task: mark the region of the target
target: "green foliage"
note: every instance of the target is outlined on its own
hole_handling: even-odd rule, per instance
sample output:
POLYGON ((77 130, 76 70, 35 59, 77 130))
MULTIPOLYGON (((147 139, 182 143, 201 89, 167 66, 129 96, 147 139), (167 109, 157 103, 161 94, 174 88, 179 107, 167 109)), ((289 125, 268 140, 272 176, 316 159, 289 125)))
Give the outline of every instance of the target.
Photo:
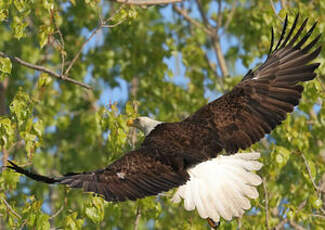
MULTIPOLYGON (((287 1, 291 6, 275 15, 268 1, 240 1, 234 5, 232 1, 222 1, 222 18, 218 16, 216 1, 201 1, 203 11, 214 26, 221 19, 218 34, 221 38, 221 49, 225 57, 231 77, 222 76, 211 39, 200 26, 191 25, 180 15, 171 11, 171 6, 133 7, 124 5, 111 19, 112 14, 121 6, 112 1, 68 0, 6 0, 0 2, 0 50, 10 56, 16 56, 28 62, 46 67, 57 73, 64 72, 92 31, 103 21, 109 18, 107 24, 116 26, 101 29, 84 48, 69 72, 71 78, 91 85, 94 89, 89 91, 66 81, 56 79, 46 73, 36 71, 11 62, 9 58, 0 57, 0 95, 4 93, 6 101, 0 101, 0 111, 8 111, 0 116, 0 153, 19 164, 43 174, 56 176, 71 172, 85 171, 103 168, 133 148, 131 141, 132 132, 126 125, 127 119, 146 114, 163 121, 176 121, 181 120, 238 83, 246 70, 242 66, 253 68, 252 63, 261 62, 270 45, 270 27, 274 26, 276 37, 280 34, 281 22, 287 12, 291 24, 296 13, 318 23, 314 35, 325 32, 325 1, 287 1), (123 93, 124 83, 133 89, 123 93), (122 95, 116 98, 113 93, 119 90, 122 95)), ((262 152, 264 168, 258 173, 265 179, 266 191, 259 185, 260 198, 252 202, 253 208, 242 217, 231 222, 222 221, 219 229, 266 229, 266 218, 270 228, 275 228, 285 217, 307 229, 324 229, 324 220, 317 215, 324 215, 324 196, 313 187, 324 183, 325 122, 324 91, 325 64, 318 69, 318 78, 304 85, 305 89, 299 107, 284 122, 262 141, 249 149, 262 152), (268 197, 268 213, 266 209, 265 193, 268 197)), ((199 217, 196 211, 186 212, 181 204, 174 205, 170 201, 173 191, 158 197, 149 197, 135 202, 109 203, 97 196, 61 186, 49 186, 26 179, 4 168, 0 176, 0 225, 7 229, 19 229, 24 226, 28 229, 133 229, 138 217, 138 229, 208 229, 207 223, 199 217)), ((191 16, 204 25, 194 1, 190 1, 187 10, 191 16)), ((324 63, 324 49, 317 61, 324 63)), ((139 133, 137 140, 141 142, 143 135, 139 133)), ((277 10, 281 4, 275 1, 277 10)), ((324 35, 319 41, 324 44, 324 35)))

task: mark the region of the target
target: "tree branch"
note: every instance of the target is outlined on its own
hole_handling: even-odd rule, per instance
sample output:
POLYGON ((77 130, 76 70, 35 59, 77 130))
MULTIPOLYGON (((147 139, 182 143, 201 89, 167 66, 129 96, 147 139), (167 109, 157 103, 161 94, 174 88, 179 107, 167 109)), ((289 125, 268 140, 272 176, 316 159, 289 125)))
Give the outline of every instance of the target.
POLYGON ((22 218, 10 205, 5 199, 6 198, 1 198, 1 199, 6 206, 10 212, 11 212, 17 217, 20 219, 22 218))
POLYGON ((222 52, 220 44, 220 40, 216 33, 215 35, 211 37, 213 44, 214 50, 215 50, 218 62, 222 75, 222 77, 227 77, 229 74, 225 59, 222 52))
POLYGON ((189 16, 187 11, 182 9, 175 5, 173 5, 173 9, 178 13, 183 16, 185 20, 189 22, 191 24, 201 29, 206 33, 210 35, 211 35, 211 31, 202 24, 196 20, 192 18, 189 16))
MULTIPOLYGON (((0 116, 8 114, 6 103, 6 95, 9 82, 9 78, 7 77, 1 82, 0 83, 0 116)), ((7 160, 9 156, 9 152, 4 146, 2 149, 2 164, 4 167, 7 163, 7 160)))
POLYGON ((66 81, 83 87, 87 89, 93 89, 89 85, 78 81, 73 79, 66 76, 61 75, 51 70, 46 68, 46 67, 33 64, 27 62, 19 58, 14 56, 10 56, 0 51, 0 56, 3 57, 9 58, 12 62, 15 62, 20 64, 31 69, 32 69, 49 74, 49 75, 58 79, 66 81))
POLYGON ((69 73, 72 67, 75 63, 79 57, 83 49, 90 40, 99 32, 102 28, 107 27, 111 28, 116 26, 120 24, 126 20, 124 19, 120 21, 115 24, 111 25, 106 25, 107 22, 113 19, 113 17, 124 7, 122 6, 121 6, 107 19, 103 21, 101 18, 100 23, 98 26, 83 43, 80 48, 79 50, 74 57, 64 73, 64 76, 67 76, 69 73))
POLYGON ((228 69, 226 63, 224 56, 223 56, 220 44, 220 40, 216 30, 209 24, 203 11, 203 9, 200 1, 197 1, 199 9, 201 8, 200 14, 201 14, 202 19, 206 24, 202 24, 189 16, 187 12, 188 11, 183 10, 177 6, 173 4, 173 9, 178 13, 184 17, 184 19, 193 25, 197 27, 202 29, 208 35, 209 35, 212 42, 212 45, 215 51, 218 63, 219 66, 222 74, 222 77, 225 77, 229 75, 228 69))
POLYGON ((214 48, 218 63, 221 71, 222 77, 227 77, 229 74, 225 59, 222 52, 220 44, 220 38, 218 35, 218 31, 220 27, 222 15, 221 12, 221 5, 222 1, 218 0, 218 17, 217 26, 214 30, 210 24, 207 19, 201 3, 200 0, 195 1, 197 2, 200 13, 202 19, 205 24, 205 26, 210 33, 208 33, 212 42, 213 48, 214 48))
POLYGON ((196 4, 197 3, 200 14, 205 25, 205 26, 209 27, 210 25, 210 24, 204 12, 204 10, 202 4, 200 0, 196 0, 196 4))
POLYGON ((319 188, 316 184, 312 176, 311 170, 307 161, 303 153, 301 152, 300 152, 302 159, 303 157, 304 163, 308 172, 308 174, 312 183, 314 188, 315 188, 316 192, 319 192, 319 188))
POLYGON ((290 220, 289 222, 292 227, 296 230, 305 230, 305 228, 304 228, 295 222, 296 221, 290 220))
POLYGON ((138 207, 136 213, 136 217, 134 225, 134 230, 138 230, 138 228, 141 216, 141 209, 142 208, 138 207))
POLYGON ((286 9, 287 7, 287 5, 286 0, 280 0, 281 7, 282 9, 286 9))
POLYGON ((228 28, 232 20, 237 7, 237 4, 238 0, 234 1, 233 1, 231 8, 231 11, 232 12, 228 13, 226 22, 225 23, 223 30, 224 33, 228 28))
MULTIPOLYGON (((275 230, 282 230, 284 226, 288 221, 288 216, 286 216, 278 225, 273 228, 275 230)), ((296 211, 296 215, 304 208, 307 203, 307 200, 305 200, 301 202, 298 207, 296 211)))
POLYGON ((271 7, 272 9, 274 14, 277 15, 276 11, 273 0, 270 0, 271 7))
POLYGON ((116 2, 131 5, 151 5, 166 4, 173 3, 182 2, 182 0, 109 0, 116 2))
POLYGON ((269 206, 268 208, 269 201, 268 192, 267 190, 265 178, 263 177, 262 179, 264 192, 265 202, 265 221, 266 229, 270 229, 269 220, 269 206))

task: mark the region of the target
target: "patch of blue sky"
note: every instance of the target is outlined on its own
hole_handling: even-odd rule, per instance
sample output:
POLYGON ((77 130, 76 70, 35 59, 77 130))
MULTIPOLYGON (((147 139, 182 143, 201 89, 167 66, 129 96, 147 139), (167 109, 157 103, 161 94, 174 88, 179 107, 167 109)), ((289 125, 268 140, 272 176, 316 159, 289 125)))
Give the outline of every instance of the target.
POLYGON ((108 106, 108 105, 116 103, 121 104, 125 103, 128 99, 129 98, 128 93, 128 82, 123 79, 118 77, 116 80, 118 82, 119 86, 117 87, 113 87, 113 88, 107 85, 109 84, 104 84, 102 93, 100 96, 98 103, 99 105, 108 106))

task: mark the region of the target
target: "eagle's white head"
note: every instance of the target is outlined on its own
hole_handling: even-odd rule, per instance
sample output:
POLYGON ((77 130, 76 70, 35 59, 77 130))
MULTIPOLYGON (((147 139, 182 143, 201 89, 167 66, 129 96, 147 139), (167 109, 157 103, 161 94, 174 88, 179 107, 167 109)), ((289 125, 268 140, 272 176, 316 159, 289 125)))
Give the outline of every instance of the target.
POLYGON ((134 119, 128 120, 127 125, 133 127, 140 129, 142 131, 146 137, 157 125, 162 123, 163 122, 152 119, 148 117, 146 117, 142 116, 144 117, 139 117, 134 119))

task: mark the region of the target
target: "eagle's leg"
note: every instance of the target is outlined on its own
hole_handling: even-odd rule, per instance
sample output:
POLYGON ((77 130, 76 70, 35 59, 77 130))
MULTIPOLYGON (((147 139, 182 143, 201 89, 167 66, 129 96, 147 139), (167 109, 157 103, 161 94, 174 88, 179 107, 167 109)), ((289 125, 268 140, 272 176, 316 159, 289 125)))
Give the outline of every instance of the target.
POLYGON ((220 221, 216 222, 210 218, 209 217, 207 218, 208 224, 209 224, 211 228, 215 229, 219 229, 218 228, 220 224, 220 221))

